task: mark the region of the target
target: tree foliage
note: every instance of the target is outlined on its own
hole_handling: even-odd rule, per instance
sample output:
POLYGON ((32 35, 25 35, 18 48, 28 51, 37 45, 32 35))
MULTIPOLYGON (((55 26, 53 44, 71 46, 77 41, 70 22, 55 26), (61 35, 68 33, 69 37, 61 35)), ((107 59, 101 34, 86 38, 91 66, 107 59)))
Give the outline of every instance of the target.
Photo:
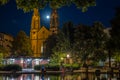
POLYGON ((46 47, 45 45, 46 49, 45 47, 44 52, 45 53, 44 57, 50 57, 53 53, 53 49, 56 45, 56 34, 49 36, 45 42, 46 47))
POLYGON ((13 48, 12 49, 14 53, 13 56, 31 56, 32 54, 31 46, 30 43, 30 39, 29 38, 24 31, 20 31, 15 38, 13 42, 13 48))
POLYGON ((102 23, 98 22, 95 22, 92 28, 92 36, 94 43, 93 42, 94 48, 94 55, 93 55, 95 60, 105 60, 107 56, 107 55, 105 52, 106 47, 105 49, 106 45, 105 47, 106 44, 107 39, 108 41, 108 36, 107 35, 104 31, 105 28, 102 23))
POLYGON ((94 6, 95 4, 95 0, 28 0, 30 1, 24 0, 16 0, 17 6, 19 8, 25 10, 23 11, 28 11, 33 9, 34 8, 38 8, 40 9, 44 8, 48 3, 49 5, 52 9, 56 9, 61 7, 64 6, 68 5, 75 4, 77 8, 82 8, 82 11, 86 11, 89 6, 94 6))
MULTIPOLYGON (((115 57, 114 58, 116 59, 116 61, 120 62, 120 58, 117 57, 120 56, 120 7, 117 7, 116 10, 115 18, 114 16, 113 19, 111 21, 111 27, 110 34, 111 36, 108 42, 107 47, 109 51, 111 51, 112 54, 110 55, 115 57)), ((119 62, 119 64, 120 64, 120 63, 119 62)))
POLYGON ((74 40, 75 38, 74 43, 75 41, 74 46, 74 51, 75 51, 73 55, 74 57, 75 55, 75 59, 74 60, 78 58, 80 58, 83 62, 89 60, 91 60, 95 62, 96 61, 98 62, 100 60, 105 60, 106 58, 105 48, 105 44, 107 39, 107 36, 105 32, 104 31, 105 28, 104 27, 100 22, 95 22, 92 27, 84 25, 78 25, 75 30, 75 36, 74 40))
POLYGON ((88 58, 90 54, 93 55, 91 54, 93 50, 92 39, 91 41, 92 37, 91 39, 91 34, 90 27, 89 27, 85 25, 80 24, 80 25, 77 26, 75 30, 75 34, 74 32, 75 37, 74 40, 75 38, 74 42, 75 40, 74 47, 74 51, 73 55, 75 59, 73 60, 76 60, 78 58, 82 60, 82 61, 86 61, 88 58))
POLYGON ((9 0, 0 0, 0 5, 4 5, 4 4, 8 3, 9 0))
POLYGON ((10 55, 8 50, 6 49, 2 46, 0 46, 0 55, 1 53, 4 58, 9 56, 10 55))
MULTIPOLYGON (((110 32, 112 33, 110 33, 111 35, 111 39, 113 40, 114 48, 115 49, 120 49, 120 45, 119 47, 120 41, 120 7, 116 8, 116 13, 115 17, 111 20, 111 26, 112 28, 110 32)), ((112 48, 113 48, 113 47, 112 46, 112 48)))
POLYGON ((69 22, 64 23, 62 29, 63 34, 64 32, 64 36, 68 38, 70 42, 71 46, 74 42, 74 27, 73 23, 69 21, 69 22))
POLYGON ((53 50, 53 51, 57 52, 57 51, 65 53, 63 52, 66 52, 67 53, 71 51, 70 41, 69 40, 65 35, 63 32, 59 32, 57 36, 56 42, 57 41, 56 45, 53 50))
MULTIPOLYGON (((94 62, 99 62, 101 60, 105 60, 107 56, 107 54, 105 52, 105 45, 108 38, 106 32, 105 34, 104 29, 105 29, 101 22, 96 22, 91 26, 83 25, 81 24, 75 27, 71 26, 73 24, 69 23, 64 24, 63 28, 62 29, 61 34, 60 32, 57 36, 57 43, 53 50, 55 54, 54 55, 54 56, 59 55, 61 54, 59 53, 66 54, 70 54, 72 57, 74 61, 72 62, 77 62, 82 61, 83 63, 87 61, 88 60, 92 60, 94 62), (60 54, 57 54, 58 53, 60 54)), ((59 58, 60 60, 60 57, 59 58)))
POLYGON ((64 33, 61 31, 57 34, 56 39, 56 44, 53 49, 53 53, 51 57, 51 61, 56 63, 57 61, 57 63, 61 61, 61 57, 62 58, 66 57, 67 54, 71 54, 72 50, 72 48, 70 44, 70 39, 69 41, 68 37, 66 37, 64 33))
MULTIPOLYGON (((87 10, 87 8, 91 6, 95 6, 96 0, 15 0, 17 5, 18 10, 19 9, 23 9, 24 12, 25 10, 25 12, 33 10, 33 8, 43 9, 43 8, 47 6, 45 5, 49 5, 52 9, 57 9, 63 6, 67 6, 65 5, 70 6, 72 4, 76 5, 77 8, 82 9, 83 12, 87 10)), ((6 3, 10 0, 0 0, 0 3, 1 5, 6 3)))

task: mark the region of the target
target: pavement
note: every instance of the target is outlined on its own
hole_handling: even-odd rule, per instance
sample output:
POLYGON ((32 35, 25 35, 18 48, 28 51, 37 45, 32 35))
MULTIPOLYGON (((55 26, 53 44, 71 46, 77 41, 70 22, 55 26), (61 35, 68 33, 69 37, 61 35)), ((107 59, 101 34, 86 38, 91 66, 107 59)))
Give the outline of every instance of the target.
MULTIPOLYGON (((22 69, 22 71, 0 71, 0 74, 4 74, 17 73, 24 73, 22 74, 27 73, 41 73, 41 70, 35 70, 31 68, 27 68, 29 69, 22 69)), ((77 73, 81 73, 79 72, 83 73, 87 71, 89 73, 93 73, 97 70, 99 69, 87 69, 89 70, 83 69, 78 69, 80 70, 67 71, 65 71, 65 73, 68 72, 77 73)), ((45 71, 45 73, 64 73, 61 71, 45 71)), ((107 73, 110 72, 106 69, 100 69, 100 73, 107 73)), ((119 70, 113 70, 113 73, 119 73, 119 70)))

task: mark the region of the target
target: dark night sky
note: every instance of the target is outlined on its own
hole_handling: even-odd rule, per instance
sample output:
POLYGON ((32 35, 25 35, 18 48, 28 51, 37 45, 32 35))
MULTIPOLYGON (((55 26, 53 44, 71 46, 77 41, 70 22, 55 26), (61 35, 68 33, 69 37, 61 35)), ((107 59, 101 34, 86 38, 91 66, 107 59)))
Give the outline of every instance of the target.
MULTIPOLYGON (((110 27, 110 25, 109 21, 114 17, 115 13, 115 8, 120 5, 120 0, 96 0, 97 2, 95 7, 92 7, 88 8, 88 11, 83 13, 84 12, 80 12, 82 11, 78 9, 73 5, 69 7, 66 6, 61 8, 58 10, 59 18, 60 27, 66 22, 71 21, 75 24, 73 25, 77 25, 81 23, 82 24, 91 25, 94 23, 92 22, 98 21, 102 22, 103 25, 107 27, 110 27)), ((0 6, 0 32, 4 32, 10 34, 14 36, 21 30, 23 30, 29 35, 30 28, 32 15, 33 12, 24 13, 22 10, 18 10, 16 6, 16 3, 15 2, 11 2, 14 0, 9 0, 11 1, 7 4, 3 6, 0 6)), ((46 16, 49 15, 50 15, 51 9, 48 7, 44 8, 46 9, 40 10, 41 21, 41 25, 43 25, 47 27, 49 27, 49 19, 46 19, 46 16)))

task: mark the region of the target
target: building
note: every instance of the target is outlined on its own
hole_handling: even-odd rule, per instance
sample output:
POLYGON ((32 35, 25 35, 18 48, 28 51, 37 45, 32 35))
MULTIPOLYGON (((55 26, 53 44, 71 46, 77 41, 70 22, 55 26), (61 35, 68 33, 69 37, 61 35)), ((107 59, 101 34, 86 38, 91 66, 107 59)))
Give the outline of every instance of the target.
MULTIPOLYGON (((0 33, 0 46, 4 48, 10 55, 11 51, 11 50, 13 38, 11 35, 4 33, 0 33)), ((7 57, 7 56, 6 55, 6 57, 7 57)))
POLYGON ((41 57, 44 53, 46 49, 46 45, 45 41, 47 40, 50 35, 57 34, 58 30, 58 25, 59 25, 58 21, 58 17, 57 10, 53 10, 50 16, 50 29, 48 29, 44 26, 41 26, 40 21, 40 15, 38 9, 35 8, 33 14, 31 24, 30 36, 32 51, 33 49, 33 57, 41 57))

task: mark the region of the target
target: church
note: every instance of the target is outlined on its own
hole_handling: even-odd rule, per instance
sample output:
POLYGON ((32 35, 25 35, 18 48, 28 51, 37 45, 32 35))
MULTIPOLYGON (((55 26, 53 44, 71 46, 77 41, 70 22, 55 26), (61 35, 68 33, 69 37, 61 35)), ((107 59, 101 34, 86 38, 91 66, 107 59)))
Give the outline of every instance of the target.
POLYGON ((50 26, 48 30, 45 26, 41 26, 40 21, 40 17, 39 10, 35 8, 33 12, 31 23, 30 35, 31 45, 33 53, 33 57, 42 57, 43 56, 46 49, 45 50, 46 46, 46 43, 45 42, 49 37, 50 36, 58 33, 58 26, 59 24, 57 10, 55 9, 53 9, 51 14, 50 17, 50 26))

